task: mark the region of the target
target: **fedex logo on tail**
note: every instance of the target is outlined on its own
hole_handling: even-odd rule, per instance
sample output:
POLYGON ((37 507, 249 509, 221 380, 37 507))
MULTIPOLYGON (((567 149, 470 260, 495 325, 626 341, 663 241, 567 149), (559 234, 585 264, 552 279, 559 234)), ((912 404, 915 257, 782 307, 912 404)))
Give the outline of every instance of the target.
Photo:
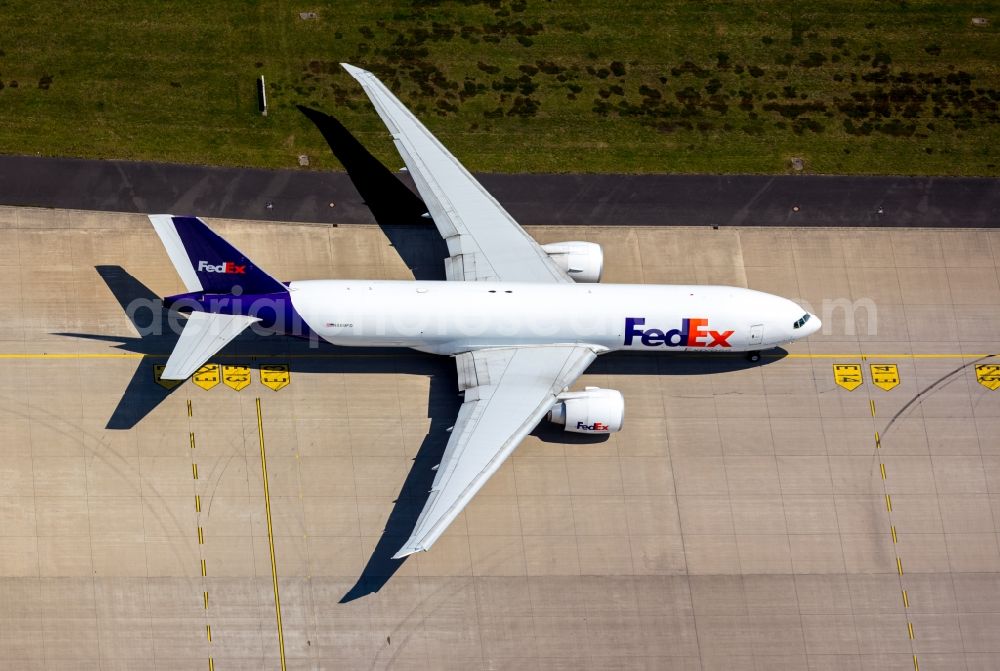
POLYGON ((221 264, 215 265, 201 259, 198 264, 197 271, 202 272, 228 274, 245 274, 246 265, 238 265, 232 262, 225 262, 221 264))
POLYGON ((628 317, 625 321, 624 346, 632 346, 634 339, 638 338, 643 346, 652 347, 664 345, 668 347, 732 347, 728 340, 733 334, 734 330, 722 331, 707 330, 708 319, 700 318, 683 318, 681 328, 664 331, 653 328, 647 329, 641 328, 645 323, 645 318, 638 318, 628 317))

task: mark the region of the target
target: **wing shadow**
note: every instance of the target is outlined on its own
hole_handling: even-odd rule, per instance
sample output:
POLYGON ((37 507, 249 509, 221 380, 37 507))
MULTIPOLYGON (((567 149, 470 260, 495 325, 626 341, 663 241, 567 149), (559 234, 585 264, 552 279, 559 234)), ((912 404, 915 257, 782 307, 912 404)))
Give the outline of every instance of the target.
POLYGON ((424 202, 393 173, 368 151, 335 117, 299 104, 298 109, 318 128, 334 155, 341 163, 379 226, 417 280, 445 280, 444 259, 449 256, 447 246, 431 221, 423 216, 428 210, 424 202))
POLYGON ((428 416, 431 421, 430 427, 414 459, 413 465, 400 490, 383 532, 355 585, 340 599, 340 603, 346 603, 379 591, 408 559, 392 559, 394 555, 411 535, 417 519, 428 498, 435 473, 433 467, 440 463, 450 435, 449 430, 457 416, 461 400, 457 392, 457 374, 451 361, 440 357, 430 374, 430 385, 428 397, 428 416))

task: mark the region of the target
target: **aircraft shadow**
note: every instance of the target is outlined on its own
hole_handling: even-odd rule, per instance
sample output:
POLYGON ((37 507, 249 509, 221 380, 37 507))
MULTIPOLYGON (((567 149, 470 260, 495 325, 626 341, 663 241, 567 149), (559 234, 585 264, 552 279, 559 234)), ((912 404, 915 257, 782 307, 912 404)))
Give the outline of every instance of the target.
POLYGON ((343 166, 377 223, 417 280, 445 280, 444 259, 449 256, 447 247, 431 220, 422 216, 429 211, 423 201, 396 175, 377 159, 335 118, 325 113, 301 105, 297 108, 318 128, 333 153, 343 166))

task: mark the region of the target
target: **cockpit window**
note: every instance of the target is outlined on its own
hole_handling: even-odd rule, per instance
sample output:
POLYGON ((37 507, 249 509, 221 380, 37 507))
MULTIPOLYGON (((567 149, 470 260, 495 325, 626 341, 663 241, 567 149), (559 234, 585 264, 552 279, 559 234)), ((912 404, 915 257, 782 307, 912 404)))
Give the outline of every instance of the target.
POLYGON ((794 322, 793 327, 795 329, 799 329, 810 319, 811 315, 807 313, 801 317, 801 318, 794 322))

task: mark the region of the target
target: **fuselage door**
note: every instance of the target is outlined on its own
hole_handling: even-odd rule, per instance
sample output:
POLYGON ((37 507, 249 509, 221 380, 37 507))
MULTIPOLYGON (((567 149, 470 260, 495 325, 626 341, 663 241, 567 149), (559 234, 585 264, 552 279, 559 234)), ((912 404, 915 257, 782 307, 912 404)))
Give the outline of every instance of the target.
POLYGON ((758 324, 750 326, 750 332, 748 345, 751 347, 761 345, 763 338, 763 324, 758 324))

